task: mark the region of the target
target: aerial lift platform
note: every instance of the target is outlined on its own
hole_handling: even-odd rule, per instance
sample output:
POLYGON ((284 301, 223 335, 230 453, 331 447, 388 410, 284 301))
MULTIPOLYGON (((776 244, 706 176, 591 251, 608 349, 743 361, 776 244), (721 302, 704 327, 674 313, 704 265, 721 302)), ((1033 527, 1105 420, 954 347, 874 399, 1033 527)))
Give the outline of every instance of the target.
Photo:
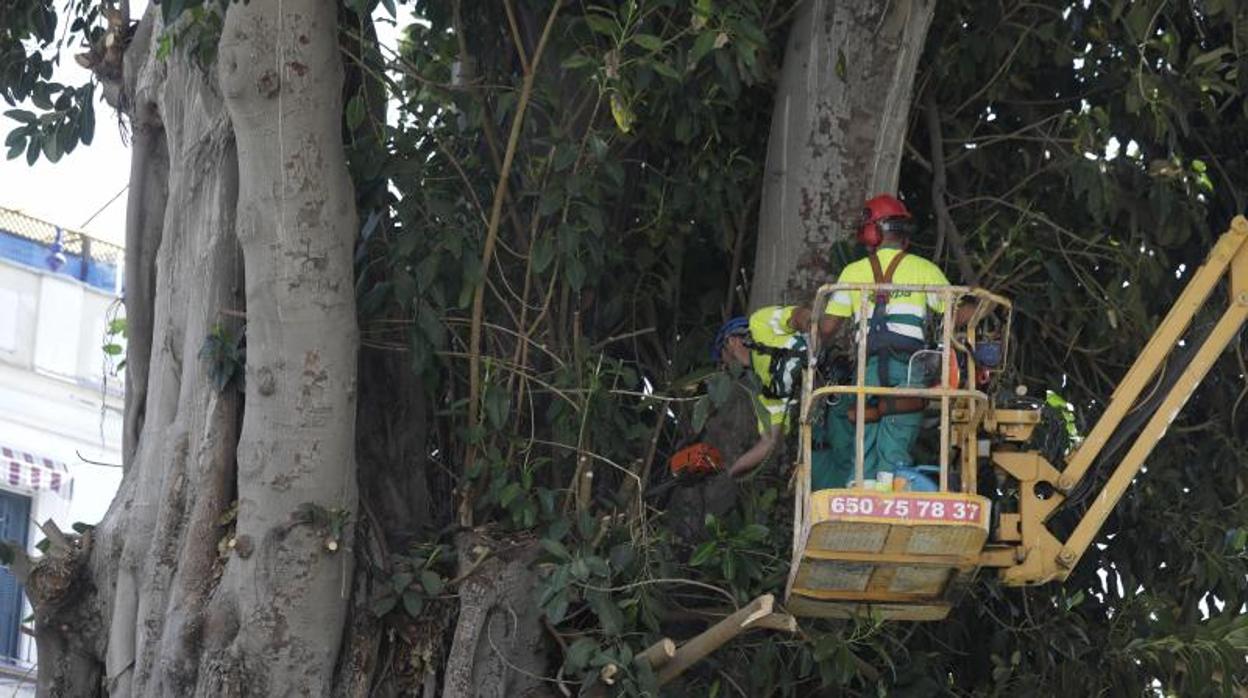
POLYGON ((819 354, 819 337, 811 336, 800 405, 800 449, 797 469, 793 559, 786 591, 786 610, 800 616, 926 621, 943 619, 981 569, 994 570, 1006 585, 1021 586, 1064 580, 1078 562, 1153 449, 1207 373, 1248 320, 1248 220, 1238 215, 1191 279, 1115 391, 1099 420, 1063 463, 1051 463, 1040 452, 1024 448, 1041 417, 1039 411, 996 402, 996 372, 1007 356, 1012 307, 1007 299, 976 288, 887 284, 831 284, 820 287, 811 311, 820 318, 832 293, 845 290, 858 292, 856 377, 850 385, 816 385, 815 357, 819 354), (866 385, 866 337, 872 295, 877 291, 920 291, 941 297, 944 309, 939 345, 940 379, 935 385, 889 388, 866 385), (939 410, 939 465, 933 492, 866 489, 863 469, 866 402, 870 396, 920 397, 939 410), (810 491, 814 418, 834 395, 856 400, 855 469, 849 488, 810 491), (1074 492, 1093 485, 1092 466, 1117 431, 1128 446, 1121 458, 1110 457, 1110 475, 1064 541, 1049 529, 1050 519, 1074 492), (1005 480, 1010 500, 995 501, 979 494, 978 465, 985 457, 1005 480), (1194 316, 1214 302, 1225 306, 1219 320, 1202 340, 1186 336, 1194 316), (964 328, 954 329, 954 307, 967 298, 976 302, 976 310, 964 328), (1163 370, 1182 339, 1188 339, 1189 352, 1174 363, 1183 369, 1167 376, 1163 370), (1131 433, 1123 418, 1142 411, 1147 419, 1138 433, 1131 433), (998 354, 988 367, 976 364, 989 353, 998 354), (1146 388, 1155 385, 1146 401, 1140 399, 1146 388))

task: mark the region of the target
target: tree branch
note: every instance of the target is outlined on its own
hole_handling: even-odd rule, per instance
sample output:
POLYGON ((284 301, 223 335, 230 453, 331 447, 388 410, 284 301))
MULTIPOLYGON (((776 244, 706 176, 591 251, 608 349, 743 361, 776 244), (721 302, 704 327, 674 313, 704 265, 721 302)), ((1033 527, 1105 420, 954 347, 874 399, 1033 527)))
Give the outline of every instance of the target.
POLYGON ((946 199, 947 175, 946 171, 939 113, 934 91, 928 90, 925 94, 925 106, 924 110, 929 134, 931 162, 933 174, 931 192, 933 207, 937 217, 939 239, 943 240, 947 236, 950 242, 964 283, 971 285, 977 285, 979 278, 965 247, 964 239, 950 215, 946 199))
POLYGON ((519 29, 511 0, 503 0, 503 4, 505 9, 511 33, 522 68, 525 73, 530 72, 528 61, 519 29))
MULTIPOLYGON (((531 97, 538 65, 556 19, 561 3, 555 3, 549 14, 529 69, 525 75, 512 124, 493 202, 482 255, 481 269, 487 274, 497 240, 503 205, 506 196, 510 171, 514 160, 526 110, 531 97)), ((485 286, 483 282, 478 284, 474 292, 469 354, 469 380, 468 425, 475 428, 479 417, 480 383, 480 358, 485 286)), ((463 487, 459 512, 461 524, 471 526, 472 515, 471 498, 471 488, 463 487)), ((470 442, 465 456, 464 473, 469 472, 476 457, 476 445, 470 442)))
POLYGON ((1027 25, 1016 42, 995 73, 980 88, 953 111, 953 115, 956 115, 981 96, 1002 76, 1012 63, 1014 58, 1027 38, 1032 33, 1033 25, 1027 25))
POLYGON ((696 663, 743 632, 756 628, 791 630, 796 628, 796 622, 790 615, 773 613, 774 595, 767 594, 757 598, 749 604, 680 646, 673 657, 660 668, 658 680, 659 686, 670 682, 696 663))
POLYGON ((0 557, 4 560, 10 571, 20 584, 24 586, 28 585, 31 570, 34 563, 25 550, 15 543, 10 541, 0 541, 0 557))

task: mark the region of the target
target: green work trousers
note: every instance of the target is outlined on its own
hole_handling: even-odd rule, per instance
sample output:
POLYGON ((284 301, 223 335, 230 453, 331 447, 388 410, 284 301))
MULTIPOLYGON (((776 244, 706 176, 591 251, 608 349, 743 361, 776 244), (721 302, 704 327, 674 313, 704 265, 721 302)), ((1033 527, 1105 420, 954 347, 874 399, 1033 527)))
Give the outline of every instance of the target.
MULTIPOLYGON (((812 490, 843 488, 853 479, 856 453, 855 442, 855 424, 848 419, 848 412, 855 408, 856 402, 851 396, 841 396, 836 403, 826 403, 823 425, 817 425, 812 456, 812 490)), ((864 479, 874 479, 880 470, 895 472, 898 467, 913 466, 912 449, 922 423, 922 412, 887 415, 876 422, 866 424, 864 430, 864 479)), ((905 356, 893 356, 888 359, 888 383, 894 386, 906 384, 908 362, 905 356)), ((879 386, 878 356, 873 355, 868 358, 866 373, 866 386, 879 386)), ((924 377, 916 366, 910 377, 910 385, 923 385, 924 377)))

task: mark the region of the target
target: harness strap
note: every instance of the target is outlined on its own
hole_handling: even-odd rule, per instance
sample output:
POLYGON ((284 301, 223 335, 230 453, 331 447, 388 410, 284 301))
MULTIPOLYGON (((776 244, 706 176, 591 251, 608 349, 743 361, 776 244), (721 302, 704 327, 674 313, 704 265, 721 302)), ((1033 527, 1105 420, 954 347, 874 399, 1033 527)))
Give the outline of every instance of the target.
MULTIPOLYGON (((886 284, 891 283, 894 274, 902 259, 908 255, 908 250, 902 249, 890 262, 886 271, 882 271, 882 266, 878 256, 878 252, 872 253, 869 258, 875 283, 880 284, 886 284)), ((888 295, 887 291, 876 291, 876 303, 881 302, 882 297, 886 302, 888 295)))
MULTIPOLYGON (((888 284, 892 283, 893 276, 903 258, 907 256, 908 252, 904 247, 890 262, 886 270, 883 269, 877 252, 873 252, 869 257, 875 284, 888 284)), ((877 371, 880 386, 891 387, 888 366, 891 351, 882 341, 877 353, 877 371)), ((877 288, 874 299, 875 303, 872 319, 872 323, 887 323, 887 308, 890 298, 890 292, 877 288)), ((891 412, 895 406, 894 399, 885 397, 883 401, 886 409, 891 412)), ((887 330, 886 324, 883 329, 887 330)))
POLYGON ((804 369, 807 356, 805 348, 793 347, 776 347, 762 344, 748 337, 744 343, 747 348, 754 352, 766 355, 770 358, 769 373, 768 379, 762 390, 764 396, 773 399, 784 399, 792 397, 791 391, 784 390, 782 384, 786 376, 789 362, 795 359, 799 361, 799 367, 804 369))

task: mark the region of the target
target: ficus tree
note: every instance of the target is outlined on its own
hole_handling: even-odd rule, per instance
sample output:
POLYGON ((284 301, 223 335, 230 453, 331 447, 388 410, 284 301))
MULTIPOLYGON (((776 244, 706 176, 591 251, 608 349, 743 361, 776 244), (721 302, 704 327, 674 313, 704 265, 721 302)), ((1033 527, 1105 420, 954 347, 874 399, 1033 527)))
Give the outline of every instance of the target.
POLYGON ((789 462, 773 462, 691 540, 675 534, 651 486, 665 479, 665 456, 734 408, 738 381, 707 366, 706 343, 720 321, 761 303, 799 301, 855 252, 846 239, 866 194, 897 188, 929 232, 917 245, 962 281, 981 284, 1017 299, 1014 382, 1058 391, 1090 419, 1217 231, 1242 207, 1244 12, 1230 2, 841 2, 773 0, 639 0, 621 3, 302 0, 238 3, 165 0, 132 18, 128 3, 4 0, 0 37, 0 92, 10 104, 9 157, 55 158, 92 138, 97 108, 121 113, 133 144, 127 234, 126 474, 115 504, 99 525, 57 535, 40 559, 14 558, 35 607, 42 691, 49 695, 571 695, 608 689, 624 695, 879 695, 1228 692, 1244 679, 1244 343, 1220 363, 1085 561, 1066 585, 1014 591, 985 578, 946 622, 914 626, 803 621, 798 634, 748 634, 672 680, 631 659, 659 637, 688 638, 762 593, 782 591, 790 542, 789 462), (92 79, 74 87, 49 82, 57 41, 79 42, 92 79), (398 44, 379 41, 375 21, 396 26, 398 44))

